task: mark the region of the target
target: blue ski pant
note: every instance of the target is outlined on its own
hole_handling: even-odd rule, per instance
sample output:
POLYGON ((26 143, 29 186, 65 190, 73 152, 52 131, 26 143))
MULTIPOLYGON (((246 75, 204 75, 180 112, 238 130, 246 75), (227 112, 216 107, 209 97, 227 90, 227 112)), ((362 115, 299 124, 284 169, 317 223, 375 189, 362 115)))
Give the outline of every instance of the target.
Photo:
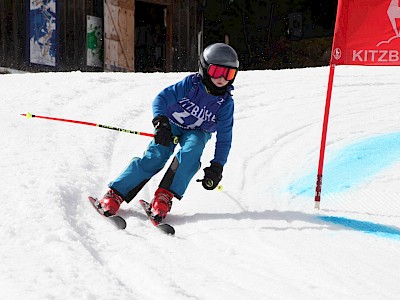
MULTIPOLYGON (((179 137, 179 144, 181 147, 175 156, 171 164, 165 174, 159 186, 172 192, 176 198, 181 199, 183 196, 191 180, 200 167, 200 159, 206 144, 211 137, 210 133, 200 130, 183 129, 171 123, 172 135, 179 137)), ((174 152, 176 145, 173 143, 168 147, 154 143, 154 138, 150 143, 142 158, 134 157, 124 171, 113 181, 108 185, 127 202, 131 201, 146 183, 163 168, 168 160, 174 152)))

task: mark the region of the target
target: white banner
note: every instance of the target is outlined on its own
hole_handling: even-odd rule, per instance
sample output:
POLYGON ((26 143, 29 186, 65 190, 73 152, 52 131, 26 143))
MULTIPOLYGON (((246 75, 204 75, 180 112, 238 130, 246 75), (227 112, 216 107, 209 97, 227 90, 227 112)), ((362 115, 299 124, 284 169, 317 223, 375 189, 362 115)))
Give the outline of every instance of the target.
POLYGON ((103 67, 103 32, 102 19, 98 17, 92 16, 87 16, 87 65, 95 67, 103 67))

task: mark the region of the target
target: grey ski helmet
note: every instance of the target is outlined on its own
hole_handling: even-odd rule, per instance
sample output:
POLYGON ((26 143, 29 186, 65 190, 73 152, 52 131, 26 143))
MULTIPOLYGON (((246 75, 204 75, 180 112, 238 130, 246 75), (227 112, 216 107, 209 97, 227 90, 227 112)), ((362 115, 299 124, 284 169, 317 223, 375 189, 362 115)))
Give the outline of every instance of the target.
MULTIPOLYGON (((199 63, 199 73, 205 80, 208 76, 207 72, 210 64, 214 64, 216 65, 234 68, 239 68, 239 63, 238 56, 235 50, 230 46, 224 43, 215 43, 206 47, 200 56, 199 63)), ((234 79, 228 83, 233 84, 234 79)))

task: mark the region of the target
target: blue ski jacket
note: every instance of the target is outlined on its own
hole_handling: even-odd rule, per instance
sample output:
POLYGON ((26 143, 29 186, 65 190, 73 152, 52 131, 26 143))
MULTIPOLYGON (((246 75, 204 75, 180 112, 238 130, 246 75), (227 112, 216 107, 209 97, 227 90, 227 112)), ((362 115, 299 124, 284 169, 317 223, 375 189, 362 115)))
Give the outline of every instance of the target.
POLYGON ((183 129, 191 130, 196 129, 212 133, 216 132, 216 141, 214 159, 210 162, 217 162, 223 166, 226 162, 230 151, 232 140, 233 115, 234 109, 234 102, 230 92, 235 88, 232 85, 228 86, 227 91, 224 96, 217 96, 209 94, 201 80, 201 76, 198 72, 188 76, 179 82, 166 88, 157 95, 153 102, 153 117, 163 115, 168 117, 171 123, 183 129))

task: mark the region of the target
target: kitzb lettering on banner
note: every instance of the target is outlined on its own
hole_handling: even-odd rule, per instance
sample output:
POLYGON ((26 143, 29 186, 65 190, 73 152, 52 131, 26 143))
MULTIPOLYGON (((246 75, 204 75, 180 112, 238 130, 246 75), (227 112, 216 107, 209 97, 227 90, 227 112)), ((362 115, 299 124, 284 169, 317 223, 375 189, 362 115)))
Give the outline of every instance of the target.
POLYGON ((381 63, 390 62, 399 62, 399 51, 397 50, 377 50, 373 49, 375 50, 358 50, 360 51, 353 50, 353 55, 352 60, 355 62, 373 62, 371 63, 378 62, 383 62, 381 63))

